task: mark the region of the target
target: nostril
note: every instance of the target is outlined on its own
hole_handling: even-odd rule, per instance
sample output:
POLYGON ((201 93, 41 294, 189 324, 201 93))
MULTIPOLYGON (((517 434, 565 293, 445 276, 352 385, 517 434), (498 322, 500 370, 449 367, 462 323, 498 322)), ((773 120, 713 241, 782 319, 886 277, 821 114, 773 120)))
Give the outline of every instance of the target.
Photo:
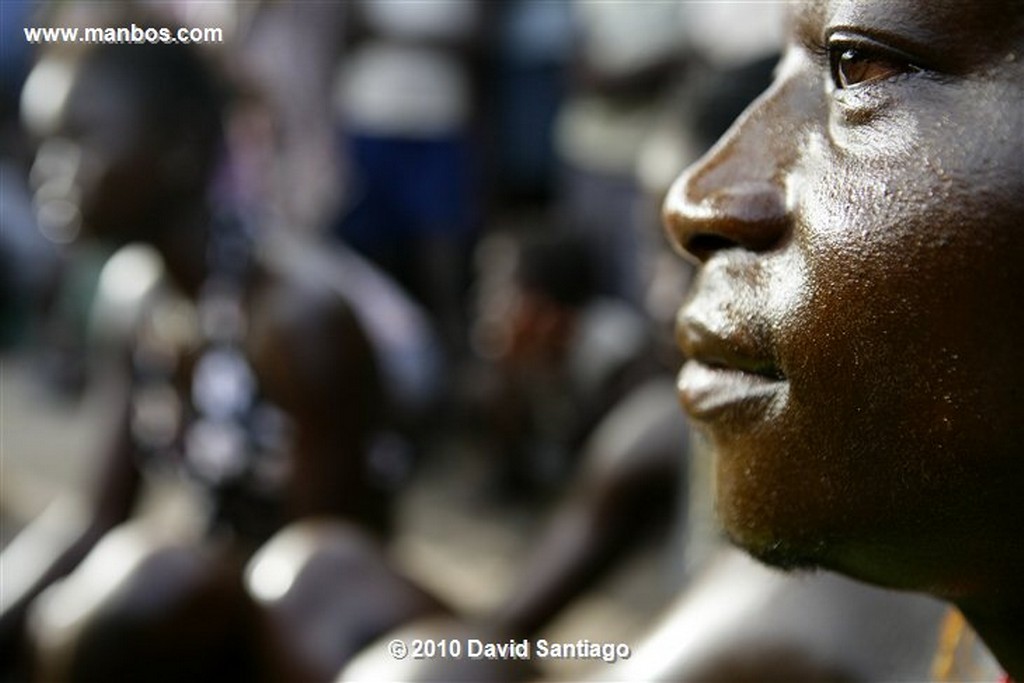
POLYGON ((770 230, 777 227, 784 222, 787 212, 783 191, 780 186, 767 182, 744 182, 735 183, 711 193, 705 201, 709 215, 716 216, 725 221, 734 229, 741 230, 744 234, 761 230, 770 230))
POLYGON ((733 182, 707 193, 698 200, 684 201, 668 206, 667 223, 679 246, 699 260, 704 261, 717 252, 737 248, 757 252, 771 250, 787 232, 790 218, 780 186, 769 182, 733 182))
POLYGON ((706 233, 702 233, 693 236, 683 245, 685 250, 702 261, 715 252, 737 246, 736 242, 720 235, 706 233))

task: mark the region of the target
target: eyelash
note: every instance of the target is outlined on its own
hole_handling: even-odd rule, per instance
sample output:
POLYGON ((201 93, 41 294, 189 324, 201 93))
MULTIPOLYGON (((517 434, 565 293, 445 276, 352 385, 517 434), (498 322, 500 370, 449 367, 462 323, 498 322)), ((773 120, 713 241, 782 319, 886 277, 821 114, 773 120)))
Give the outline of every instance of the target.
POLYGON ((828 69, 833 88, 837 90, 846 90, 875 82, 888 80, 903 75, 922 72, 923 68, 915 64, 912 58, 897 50, 880 45, 873 41, 831 38, 826 42, 807 45, 823 67, 828 69), (843 59, 858 60, 863 64, 889 66, 888 73, 872 76, 853 82, 843 72, 843 59))

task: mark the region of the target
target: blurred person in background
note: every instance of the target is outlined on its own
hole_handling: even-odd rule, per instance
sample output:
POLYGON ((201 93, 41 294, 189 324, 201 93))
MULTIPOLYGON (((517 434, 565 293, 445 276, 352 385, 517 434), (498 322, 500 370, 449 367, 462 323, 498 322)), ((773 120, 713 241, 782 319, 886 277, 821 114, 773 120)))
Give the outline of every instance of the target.
POLYGON ((253 137, 245 141, 254 155, 269 154, 269 159, 253 159, 251 171, 263 175, 247 179, 245 186, 250 205, 297 232, 319 234, 345 203, 347 182, 345 161, 337 154, 332 85, 339 58, 345 48, 350 3, 185 3, 185 18, 208 11, 221 22, 216 14, 234 13, 236 27, 226 59, 242 80, 252 82, 266 101, 271 120, 253 120, 248 131, 253 137))
POLYGON ((571 3, 542 0, 511 0, 496 5, 492 19, 494 37, 484 84, 486 99, 484 138, 488 160, 488 193, 493 204, 488 207, 488 218, 500 217, 506 214, 521 215, 526 211, 544 209, 557 199, 558 163, 554 145, 554 131, 557 114, 569 89, 574 25, 571 3))
POLYGON ((493 410, 500 424, 491 434, 505 440, 494 443, 507 460, 498 466, 504 486, 520 480, 529 501, 554 500, 547 521, 530 544, 523 571, 498 608, 489 617, 488 628, 517 637, 536 634, 559 613, 652 540, 665 541, 665 534, 678 526, 685 488, 687 429, 679 418, 670 367, 676 360, 669 335, 658 335, 649 320, 618 300, 597 296, 595 280, 597 260, 585 235, 550 233, 491 242, 487 257, 512 260, 503 269, 492 263, 481 292, 483 304, 475 338, 484 353, 496 359, 505 388, 493 410))
MULTIPOLYGON (((596 587, 642 549, 656 545, 677 553, 686 551, 668 541, 684 521, 688 433, 685 422, 679 420, 671 377, 660 377, 647 380, 624 395, 601 420, 582 448, 579 465, 532 543, 518 579, 508 592, 502 604, 487 618, 488 627, 507 637, 521 638, 541 633, 562 611, 596 587)), ((663 597, 668 597, 680 584, 678 575, 662 581, 663 597)), ((679 563, 668 563, 675 570, 679 563)))
POLYGON ((485 448, 497 461, 495 484, 509 496, 559 493, 576 465, 586 437, 622 396, 659 369, 647 320, 626 303, 598 294, 599 259, 585 235, 557 230, 539 231, 531 235, 494 234, 480 249, 477 314, 473 330, 473 344, 485 362, 485 376, 493 380, 476 384, 471 404, 483 409, 483 433, 490 441, 485 448))
MULTIPOLYGON (((385 648, 387 638, 480 638, 497 642, 547 635, 554 621, 588 598, 601 595, 604 580, 638 569, 630 561, 660 546, 679 551, 667 538, 682 526, 686 484, 687 428, 679 418, 673 380, 667 368, 678 360, 669 336, 657 336, 648 320, 627 303, 597 294, 597 259, 585 234, 538 230, 532 233, 492 234, 482 242, 479 254, 478 307, 472 340, 494 375, 482 374, 473 385, 471 404, 491 415, 480 451, 497 458, 492 485, 504 493, 501 500, 547 510, 534 536, 527 540, 520 570, 492 609, 455 618, 416 620, 366 648, 343 672, 342 680, 517 680, 538 674, 515 661, 389 661, 385 648)), ((644 594, 660 593, 659 605, 680 583, 659 569, 657 586, 646 585, 644 594)))
POLYGON ((569 94, 561 107, 555 123, 554 142, 562 173, 557 204, 565 227, 586 234, 600 257, 599 288, 604 295, 622 298, 641 309, 644 284, 640 257, 651 234, 648 226, 638 224, 640 194, 636 179, 636 165, 644 138, 672 105, 671 91, 684 74, 687 61, 686 43, 680 18, 681 4, 672 2, 588 2, 583 0, 571 3, 575 29, 574 48, 569 94))
POLYGON ((472 1, 374 2, 360 0, 350 4, 345 51, 340 62, 335 93, 344 139, 344 153, 349 172, 348 198, 335 233, 357 251, 379 265, 425 305, 439 325, 448 354, 456 358, 465 350, 465 310, 466 262, 480 222, 479 154, 473 129, 479 106, 477 75, 486 3, 472 1))
POLYGON ((0 48, 0 137, 0 279, 0 350, 5 351, 18 346, 30 338, 40 312, 53 288, 58 269, 56 251, 37 230, 31 206, 31 194, 28 184, 29 150, 19 123, 18 99, 21 87, 30 66, 29 44, 23 39, 20 28, 31 12, 33 6, 25 1, 5 5, 0 48))
MULTIPOLYGON (((315 238, 329 237, 332 223, 349 192, 346 167, 350 160, 336 146, 336 128, 343 127, 331 88, 340 54, 344 51, 349 10, 344 4, 285 5, 275 4, 242 7, 240 44, 226 55, 227 62, 246 90, 233 107, 227 132, 230 156, 219 182, 241 213, 255 223, 286 224, 288 230, 315 238)), ((342 291, 373 345, 386 397, 388 433, 371 452, 374 475, 396 488, 407 480, 424 444, 429 442, 443 398, 445 351, 433 316, 392 275, 342 241, 323 238, 322 244, 331 254, 311 262, 342 291)))
POLYGON ((41 139, 37 161, 39 210, 74 241, 97 241, 117 250, 101 273, 95 322, 103 371, 123 376, 124 399, 110 408, 120 416, 85 513, 74 519, 40 518, 5 548, 2 624, 5 660, 18 654, 29 611, 38 676, 76 680, 253 677, 324 680, 362 643, 408 616, 441 609, 437 602, 388 568, 375 539, 387 535, 389 511, 387 496, 370 481, 367 456, 383 419, 384 401, 374 350, 334 277, 335 270, 315 247, 283 234, 265 235, 238 219, 210 193, 221 147, 225 92, 197 54, 180 45, 109 45, 48 54, 36 65, 23 97, 26 120, 41 139), (182 504, 168 507, 143 494, 170 490, 182 504), (124 525, 145 502, 153 514, 124 525))

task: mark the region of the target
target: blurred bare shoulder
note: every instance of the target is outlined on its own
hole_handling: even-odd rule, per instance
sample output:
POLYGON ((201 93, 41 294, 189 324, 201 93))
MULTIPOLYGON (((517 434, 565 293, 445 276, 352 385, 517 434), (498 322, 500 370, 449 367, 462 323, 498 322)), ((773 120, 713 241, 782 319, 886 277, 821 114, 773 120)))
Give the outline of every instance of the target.
POLYGON ((255 280, 250 295, 251 325, 248 342, 258 369, 270 390, 288 411, 312 417, 339 408, 328 401, 341 395, 361 397, 364 403, 372 404, 379 389, 373 350, 353 311, 352 305, 336 282, 335 264, 327 248, 298 237, 276 235, 266 240, 258 250, 255 280))

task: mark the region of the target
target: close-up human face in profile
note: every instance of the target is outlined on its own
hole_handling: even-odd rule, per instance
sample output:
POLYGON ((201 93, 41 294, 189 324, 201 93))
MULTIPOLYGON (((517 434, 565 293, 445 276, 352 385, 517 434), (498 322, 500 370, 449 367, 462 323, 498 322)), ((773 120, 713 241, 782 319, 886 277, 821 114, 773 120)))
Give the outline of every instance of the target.
POLYGON ((678 338, 688 359, 679 377, 680 400, 709 437, 716 459, 718 512, 730 537, 756 555, 783 566, 822 565, 892 586, 922 589, 959 601, 982 600, 1019 583, 1024 475, 1024 360, 1024 310, 1019 301, 1024 288, 1024 5, 1018 2, 838 1, 796 3, 791 19, 791 38, 773 84, 706 155, 676 181, 663 207, 667 230, 675 246, 702 266, 678 319, 678 338))

